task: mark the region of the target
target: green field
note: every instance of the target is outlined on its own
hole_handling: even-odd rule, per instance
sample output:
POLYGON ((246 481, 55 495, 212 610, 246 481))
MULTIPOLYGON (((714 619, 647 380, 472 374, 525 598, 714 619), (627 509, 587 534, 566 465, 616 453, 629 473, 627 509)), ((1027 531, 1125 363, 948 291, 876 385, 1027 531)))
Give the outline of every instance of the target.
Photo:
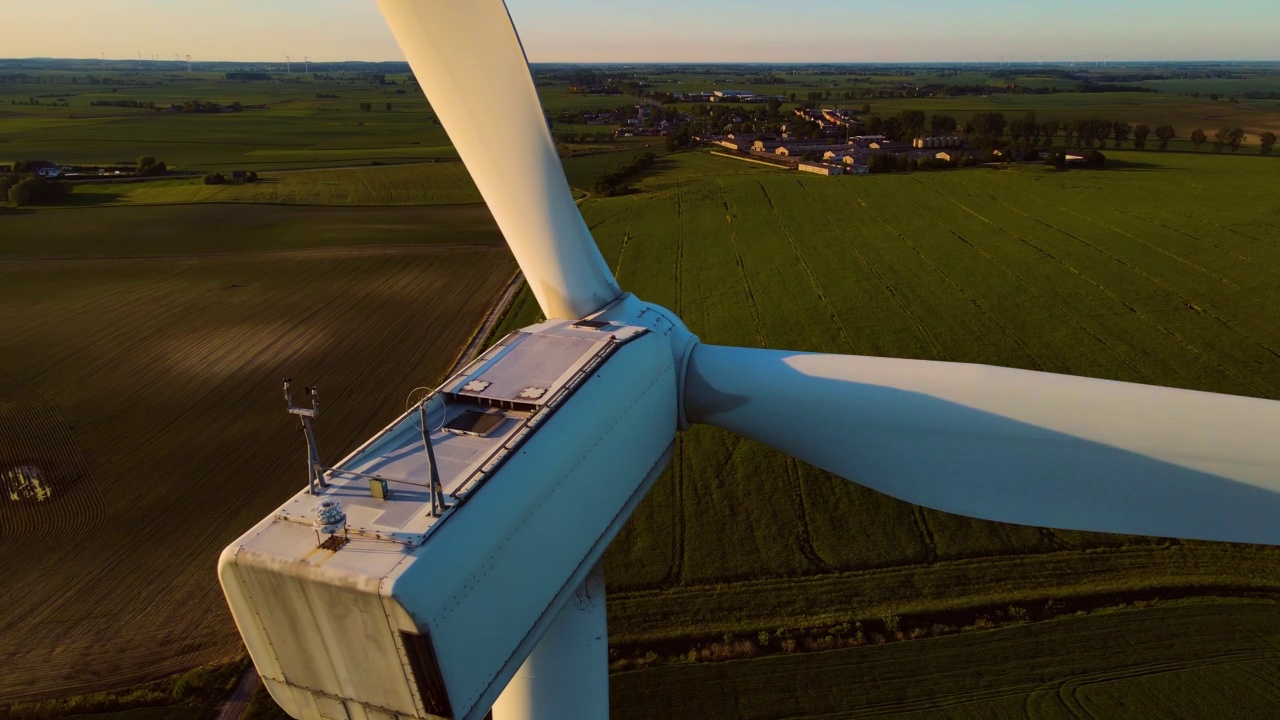
MULTIPOLYGON (((67 95, 74 109, 10 105, 32 89, 0 84, 0 158, 49 156, 105 163, 148 154, 198 169, 326 168, 265 174, 257 185, 205 186, 198 179, 78 186, 69 207, 0 211, 0 429, 0 465, 40 464, 55 494, 47 505, 0 503, 0 700, 116 688, 240 652, 213 570, 218 550, 302 485, 299 439, 280 405, 278 381, 287 374, 322 389, 321 452, 335 458, 397 415, 410 388, 438 382, 516 269, 489 215, 425 105, 393 87, 275 82, 232 85, 208 75, 118 93, 268 102, 272 109, 235 115, 182 116, 86 106, 106 91, 58 84, 38 92, 67 95), (438 159, 444 161, 343 169, 332 166, 438 159), (358 102, 382 99, 394 108, 360 112, 358 102)), ((1126 698, 1162 715, 1215 716, 1224 692, 1247 697, 1242 718, 1280 704, 1274 655, 1280 550, 1041 530, 968 520, 900 503, 723 432, 698 426, 678 439, 675 461, 607 554, 615 712, 619 717, 998 716, 1127 715, 1126 698), (780 634, 814 650, 835 627, 862 623, 891 642, 828 652, 779 653, 780 634), (729 634, 756 660, 709 663, 686 660, 729 634), (1014 621, 1019 610, 1056 620, 954 634, 987 618, 1014 621), (1114 614, 1070 614, 1154 597, 1188 600, 1114 614)), ((1108 151, 1108 170, 1058 172, 1039 166, 834 178, 806 176, 696 152, 663 155, 629 195, 584 199, 580 208, 624 289, 676 310, 706 343, 983 363, 1280 399, 1280 207, 1274 200, 1280 161, 1256 156, 1108 151)), ((877 111, 916 107, 959 114, 982 110, 1116 116, 1184 127, 1280 117, 1274 104, 1123 94, 871 100, 877 111)), ((574 187, 645 150, 640 138, 563 159, 574 187)), ((543 86, 550 110, 617 106, 618 102, 543 86)), ((532 323, 539 311, 527 292, 518 296, 501 329, 532 323)), ((794 88, 840 87, 841 78, 794 76, 794 88)))
MULTIPOLYGON (((1111 152, 1111 171, 1055 173, 1041 166, 870 177, 810 177, 700 154, 669 156, 640 194, 584 202, 583 211, 624 288, 677 310, 705 342, 991 364, 1280 399, 1279 244, 1272 235, 1280 210, 1268 197, 1280 166, 1270 159, 1111 152)), ((1212 595, 1280 591, 1280 555, 1274 550, 1033 529, 974 521, 906 505, 795 462, 762 446, 710 428, 695 428, 679 439, 677 459, 607 556, 611 640, 622 657, 640 657, 656 644, 674 657, 725 632, 751 638, 761 631, 808 631, 893 614, 925 622, 1028 601, 1098 602, 1128 592, 1212 595)), ((524 300, 505 324, 514 326, 536 318, 536 307, 524 300)))
POLYGON ((76 186, 71 203, 79 205, 122 204, 219 203, 233 202, 325 206, 404 206, 480 204, 482 198, 461 162, 453 161, 342 169, 322 169, 263 173, 255 183, 208 185, 200 178, 160 180, 144 182, 96 183, 76 186))

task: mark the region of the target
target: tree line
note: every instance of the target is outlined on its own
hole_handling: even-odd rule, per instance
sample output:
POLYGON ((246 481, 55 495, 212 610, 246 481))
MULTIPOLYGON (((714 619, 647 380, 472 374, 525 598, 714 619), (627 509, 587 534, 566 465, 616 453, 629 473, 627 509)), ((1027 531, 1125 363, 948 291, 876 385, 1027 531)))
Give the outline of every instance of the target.
POLYGON ((630 181, 638 174, 652 165, 656 159, 656 155, 651 152, 646 152, 625 163, 621 163, 612 169, 595 178, 592 184, 592 193, 606 197, 611 197, 625 193, 629 186, 630 181))
MULTIPOLYGON (((1127 121, 1086 118, 1063 121, 1053 119, 1040 121, 1033 110, 1013 120, 998 112, 977 112, 962 123, 951 115, 935 114, 928 116, 921 110, 905 110, 889 117, 871 116, 866 123, 869 134, 882 134, 891 139, 907 141, 922 137, 963 133, 970 146, 979 151, 1009 147, 1020 151, 1035 147, 1053 147, 1056 138, 1061 138, 1062 145, 1088 149, 1096 146, 1105 149, 1109 141, 1118 149, 1131 142, 1134 150, 1146 150, 1154 135, 1155 146, 1162 151, 1167 150, 1171 140, 1177 138, 1177 130, 1171 125, 1152 126, 1146 123, 1135 125, 1127 121)), ((1223 127, 1212 135, 1214 149, 1220 153, 1228 149, 1237 152, 1248 137, 1241 127, 1223 127)), ((1269 131, 1258 136, 1261 155, 1271 155, 1277 136, 1269 131)), ((1197 152, 1211 138, 1203 129, 1196 129, 1188 138, 1197 152)))
MULTIPOLYGON (((16 207, 21 207, 54 203, 64 200, 70 196, 72 188, 69 184, 50 177, 44 177, 38 174, 39 169, 48 165, 29 161, 19 160, 6 168, 0 168, 0 202, 6 201, 16 207)), ((166 164, 152 156, 142 156, 132 171, 134 175, 140 177, 167 175, 168 169, 166 164)))

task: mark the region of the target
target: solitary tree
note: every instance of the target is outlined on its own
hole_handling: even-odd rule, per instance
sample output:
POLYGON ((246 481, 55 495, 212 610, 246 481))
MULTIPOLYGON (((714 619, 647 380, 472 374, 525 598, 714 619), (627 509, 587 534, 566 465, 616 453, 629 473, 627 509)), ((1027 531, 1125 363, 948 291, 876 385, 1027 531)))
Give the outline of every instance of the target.
POLYGON ((1260 150, 1260 154, 1265 155, 1270 155, 1277 138, 1276 134, 1270 131, 1267 131, 1260 136, 1259 140, 1261 144, 1260 150))
POLYGON ((1163 151, 1167 149, 1170 140, 1176 137, 1176 131, 1172 126, 1164 125, 1156 128, 1155 133, 1159 141, 1159 150, 1163 151))
POLYGON ((955 131, 957 127, 956 119, 950 115, 940 114, 933 114, 930 119, 930 131, 936 135, 941 135, 951 133, 955 131))
POLYGON ((385 110, 389 112, 392 111, 393 106, 392 103, 388 102, 385 105, 385 110))
POLYGON ((1150 125, 1144 124, 1140 124, 1134 128, 1133 132, 1134 138, 1134 147, 1138 150, 1144 150, 1145 146, 1146 140, 1151 131, 1150 125))
POLYGON ((361 111, 369 112, 372 111, 372 104, 368 102, 360 103, 359 107, 361 111))
POLYGON ((1203 129, 1198 128, 1192 132, 1190 138, 1193 144, 1196 153, 1208 138, 1203 129))

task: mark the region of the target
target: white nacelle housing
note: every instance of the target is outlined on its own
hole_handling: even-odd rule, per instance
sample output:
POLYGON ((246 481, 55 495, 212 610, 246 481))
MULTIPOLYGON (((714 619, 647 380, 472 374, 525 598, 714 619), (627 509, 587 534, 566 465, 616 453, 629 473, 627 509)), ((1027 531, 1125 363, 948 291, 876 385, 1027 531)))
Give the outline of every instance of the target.
POLYGON ((429 397, 423 414, 414 408, 327 474, 320 493, 302 492, 225 549, 218 573, 240 632, 271 695, 294 717, 336 720, 391 720, 395 718, 482 717, 566 600, 580 584, 668 460, 677 424, 676 370, 669 342, 659 333, 621 323, 553 321, 508 336, 429 397), (314 508, 323 500, 338 500, 346 516, 345 530, 327 537, 316 526, 314 508), (442 513, 433 514, 429 462, 420 427, 425 416, 441 488, 442 513), (385 480, 389 493, 384 500, 370 489, 385 480))

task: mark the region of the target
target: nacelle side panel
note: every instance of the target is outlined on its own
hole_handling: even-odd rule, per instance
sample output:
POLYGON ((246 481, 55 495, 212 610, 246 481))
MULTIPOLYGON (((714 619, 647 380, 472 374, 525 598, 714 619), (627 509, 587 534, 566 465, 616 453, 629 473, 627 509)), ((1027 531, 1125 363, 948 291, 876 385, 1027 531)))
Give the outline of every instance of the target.
POLYGON ((493 701, 537 639, 533 629, 560 609, 552 605, 594 550, 603 550, 620 524, 614 522, 641 488, 659 472, 675 436, 678 412, 675 368, 669 349, 661 337, 651 333, 627 343, 578 390, 427 543, 402 564, 390 580, 390 593, 423 632, 431 635, 456 714, 462 718, 482 700, 493 701))

